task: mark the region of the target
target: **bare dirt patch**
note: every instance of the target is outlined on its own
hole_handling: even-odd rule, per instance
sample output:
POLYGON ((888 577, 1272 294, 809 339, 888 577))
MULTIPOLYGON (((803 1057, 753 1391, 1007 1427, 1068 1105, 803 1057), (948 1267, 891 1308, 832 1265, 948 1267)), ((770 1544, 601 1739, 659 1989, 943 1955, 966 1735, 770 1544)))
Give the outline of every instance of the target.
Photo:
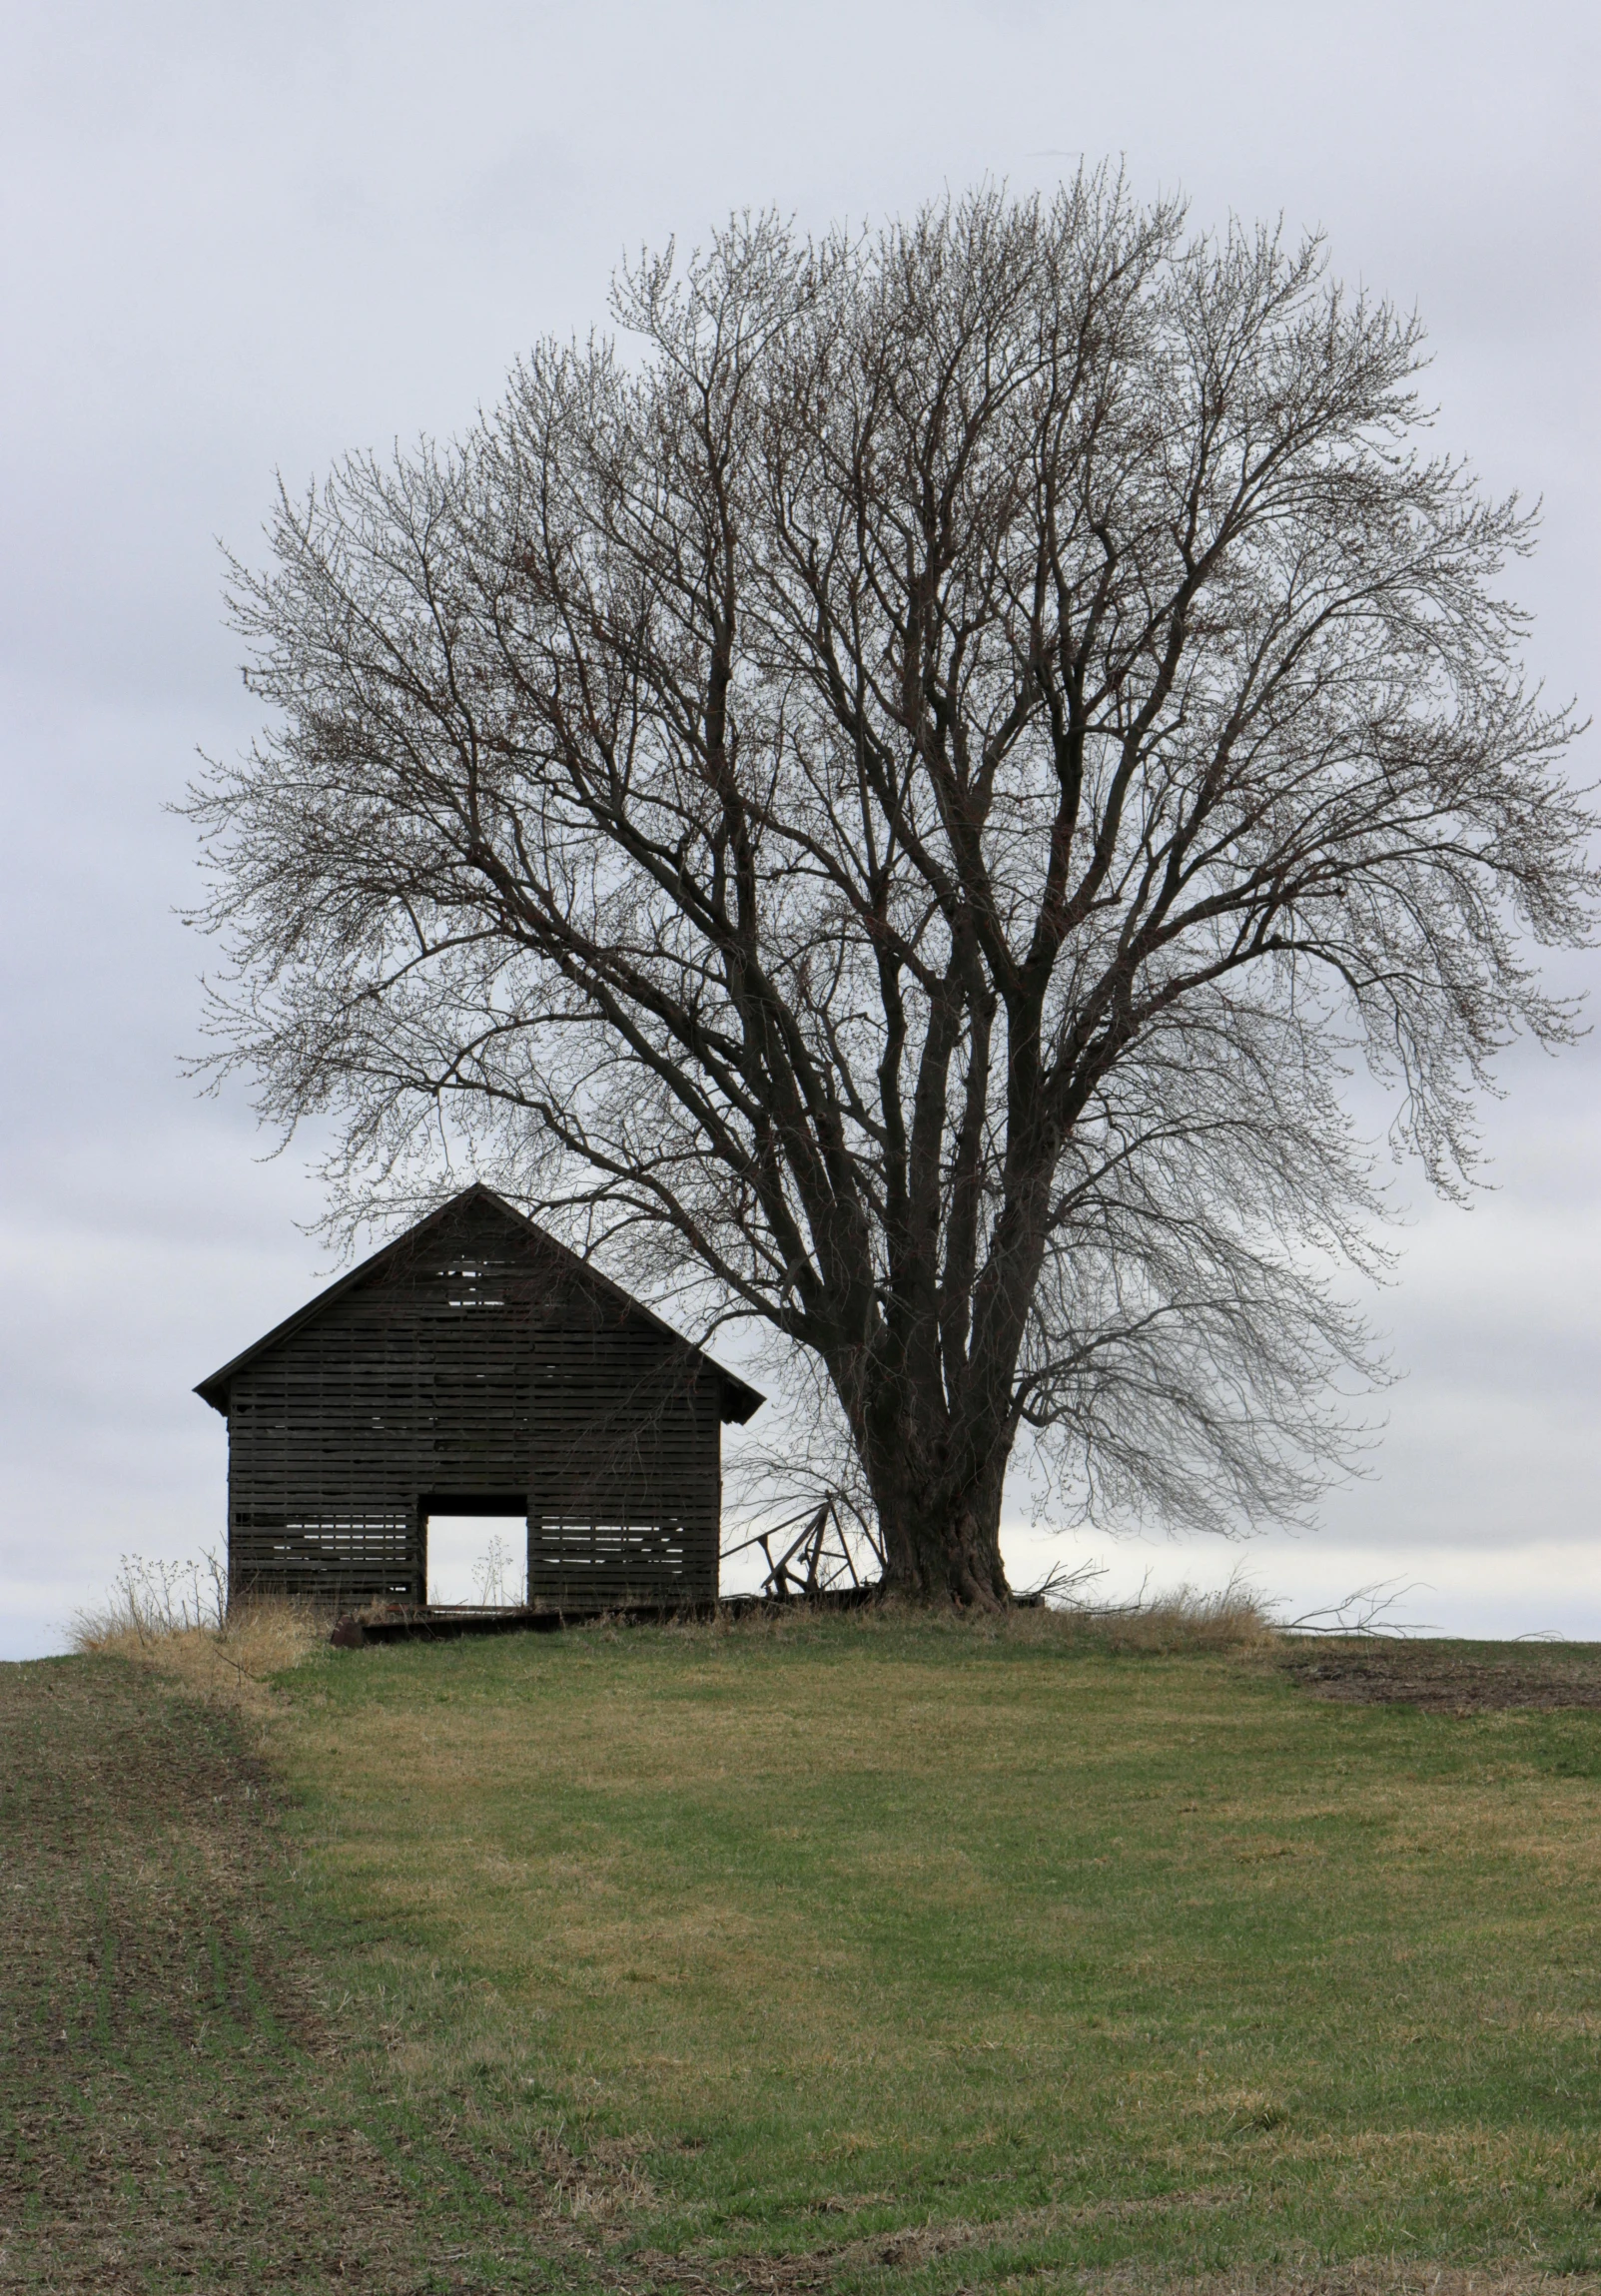
POLYGON ((1601 1709, 1601 1645, 1558 1644, 1495 1645, 1404 1639, 1390 1641, 1321 1638, 1293 1643, 1276 1663, 1313 1696, 1350 1704, 1409 1704, 1429 1710, 1468 1713, 1507 1709, 1601 1709))
POLYGON ((363 2287, 400 2292, 451 2285, 427 2264, 414 2201, 373 2143, 322 2092, 337 2051, 301 1971, 280 1937, 265 1817, 271 1790, 228 1715, 168 1691, 150 1671, 109 1661, 0 1667, 0 1889, 6 1937, 0 1975, 0 2289, 44 2291, 363 2287))

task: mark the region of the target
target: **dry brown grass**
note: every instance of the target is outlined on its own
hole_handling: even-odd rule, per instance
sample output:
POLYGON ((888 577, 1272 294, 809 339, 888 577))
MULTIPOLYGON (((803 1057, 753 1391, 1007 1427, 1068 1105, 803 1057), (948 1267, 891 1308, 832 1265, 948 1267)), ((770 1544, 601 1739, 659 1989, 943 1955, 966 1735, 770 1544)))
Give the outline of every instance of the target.
POLYGON ((1221 1588, 1208 1590, 1187 1584, 1122 1605, 1070 1604, 1048 1614, 1062 1621, 1070 1634, 1091 1638, 1111 1652, 1166 1654, 1254 1651, 1276 1645, 1282 1637, 1272 1609, 1248 1581, 1236 1575, 1221 1588))
POLYGON ((267 1599, 232 1606, 222 1624, 143 1617, 125 1605, 79 1614, 72 1628, 73 1649, 84 1656, 119 1657, 154 1669, 192 1694, 251 1713, 264 1713, 272 1703, 270 1677, 298 1664, 327 1642, 327 1620, 308 1605, 267 1599))
MULTIPOLYGON (((1267 1650, 1284 1640, 1272 1609, 1249 1582, 1237 1575, 1219 1589, 1207 1590, 1186 1584, 1124 1604, 1101 1604, 1066 1593, 987 1614, 909 1606, 893 1599, 872 1603, 851 1614, 854 1632, 899 1634, 912 1627, 983 1641, 1041 1645, 1093 1646, 1110 1654, 1178 1655, 1267 1650)), ((724 1611, 712 1625, 687 1619, 675 1630, 688 1636, 725 1633, 748 1637, 779 1636, 805 1630, 818 1614, 806 1605, 774 1603, 724 1611)))

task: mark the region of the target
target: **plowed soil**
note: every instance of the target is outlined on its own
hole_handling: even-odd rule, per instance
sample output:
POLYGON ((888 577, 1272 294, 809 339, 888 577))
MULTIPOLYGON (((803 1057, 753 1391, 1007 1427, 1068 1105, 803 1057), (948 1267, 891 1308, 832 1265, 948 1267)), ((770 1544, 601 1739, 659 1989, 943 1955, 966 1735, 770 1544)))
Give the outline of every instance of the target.
POLYGON ((1278 1663, 1313 1696, 1347 1703, 1415 1705, 1426 1710, 1471 1713, 1503 1709, 1601 1709, 1601 1646, 1578 1644, 1483 1644, 1443 1641, 1320 1638, 1295 1644, 1278 1663))

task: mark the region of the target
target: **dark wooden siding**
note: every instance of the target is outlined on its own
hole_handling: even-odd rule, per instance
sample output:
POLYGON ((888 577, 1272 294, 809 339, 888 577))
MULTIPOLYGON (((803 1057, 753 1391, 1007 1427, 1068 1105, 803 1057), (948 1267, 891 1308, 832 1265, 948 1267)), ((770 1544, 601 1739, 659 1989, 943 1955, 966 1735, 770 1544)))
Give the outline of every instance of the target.
POLYGON ((231 1584, 238 1593, 268 1586, 341 1603, 423 1599, 425 1515, 497 1506, 528 1515, 530 1599, 572 1609, 714 1596, 717 1582, 721 1384, 715 1368, 608 1287, 594 1283, 532 1229, 479 1202, 466 1204, 407 1239, 373 1274, 239 1370, 229 1383, 231 1584))

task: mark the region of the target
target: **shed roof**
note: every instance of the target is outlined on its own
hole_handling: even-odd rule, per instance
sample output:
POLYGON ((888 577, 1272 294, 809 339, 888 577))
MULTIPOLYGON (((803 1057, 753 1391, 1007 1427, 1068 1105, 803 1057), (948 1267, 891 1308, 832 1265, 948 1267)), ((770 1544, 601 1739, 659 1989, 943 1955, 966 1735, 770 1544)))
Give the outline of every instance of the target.
POLYGON ((555 1255, 570 1275, 597 1295, 651 1325, 715 1374, 722 1381, 722 1420, 745 1424, 766 1398, 682 1336, 656 1314, 481 1182, 472 1184, 402 1232, 321 1292, 200 1383, 193 1390, 219 1412, 228 1414, 230 1386, 236 1375, 382 1269, 402 1248, 470 1202, 491 1208, 513 1226, 522 1242, 535 1241, 540 1248, 555 1255))

